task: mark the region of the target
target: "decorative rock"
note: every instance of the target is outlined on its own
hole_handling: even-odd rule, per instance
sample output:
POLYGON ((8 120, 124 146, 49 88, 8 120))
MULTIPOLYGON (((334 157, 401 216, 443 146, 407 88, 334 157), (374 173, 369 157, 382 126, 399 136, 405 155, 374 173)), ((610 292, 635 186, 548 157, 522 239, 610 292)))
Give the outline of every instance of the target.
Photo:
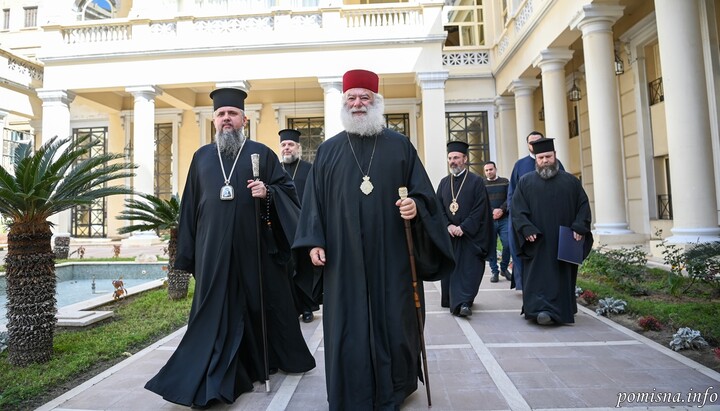
POLYGON ((135 258, 135 262, 157 262, 157 256, 149 254, 140 254, 135 258))

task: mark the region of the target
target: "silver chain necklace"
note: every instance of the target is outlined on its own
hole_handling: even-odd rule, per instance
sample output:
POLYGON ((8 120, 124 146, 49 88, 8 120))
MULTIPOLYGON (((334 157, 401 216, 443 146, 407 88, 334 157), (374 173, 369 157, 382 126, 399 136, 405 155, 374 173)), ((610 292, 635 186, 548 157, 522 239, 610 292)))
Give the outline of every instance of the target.
POLYGON ((236 156, 232 167, 229 175, 226 175, 218 143, 216 142, 217 153, 224 179, 224 184, 220 192, 220 199, 225 201, 234 200, 234 189, 230 183, 230 179, 234 170, 246 140, 244 139, 236 156))
POLYGON ((360 186, 360 190, 366 195, 368 195, 373 191, 374 187, 370 180, 369 174, 372 163, 374 156, 377 140, 377 135, 375 138, 373 149, 368 167, 367 173, 363 172, 362 168, 354 151, 349 135, 346 130, 346 135, 354 158, 359 169, 363 175, 363 181, 360 186))

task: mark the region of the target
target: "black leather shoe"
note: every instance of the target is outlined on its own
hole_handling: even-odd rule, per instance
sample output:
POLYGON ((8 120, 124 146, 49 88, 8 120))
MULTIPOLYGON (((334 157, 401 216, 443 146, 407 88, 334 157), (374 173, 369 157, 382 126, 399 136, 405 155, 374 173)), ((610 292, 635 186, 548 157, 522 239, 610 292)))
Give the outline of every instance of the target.
POLYGON ((472 312, 469 306, 468 305, 464 303, 465 304, 462 304, 459 310, 459 316, 463 317, 472 316, 472 312))
POLYGON ((512 281, 512 274, 506 269, 507 270, 502 270, 502 274, 508 281, 512 281))
POLYGON ((499 274, 497 273, 492 273, 490 281, 492 283, 497 283, 499 280, 499 274))
POLYGON ((313 321, 314 317, 314 315, 312 311, 304 311, 302 315, 302 321, 305 323, 309 323, 313 321))

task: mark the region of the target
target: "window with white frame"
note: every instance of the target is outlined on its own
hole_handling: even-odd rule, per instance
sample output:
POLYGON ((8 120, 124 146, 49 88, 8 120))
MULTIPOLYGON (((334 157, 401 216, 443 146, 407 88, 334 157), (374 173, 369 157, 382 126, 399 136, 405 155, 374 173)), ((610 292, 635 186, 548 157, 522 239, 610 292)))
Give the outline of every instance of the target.
POLYGON ((26 7, 24 8, 25 18, 24 27, 28 28, 29 27, 36 27, 37 25, 37 9, 39 9, 35 6, 36 7, 26 7))
POLYGON ((2 29, 5 30, 9 30, 10 24, 10 9, 3 9, 3 22, 2 29))
POLYGON ((484 12, 482 0, 445 0, 445 6, 443 10, 444 17, 443 22, 444 28, 448 33, 445 44, 446 49, 473 47, 485 45, 484 22, 484 12))

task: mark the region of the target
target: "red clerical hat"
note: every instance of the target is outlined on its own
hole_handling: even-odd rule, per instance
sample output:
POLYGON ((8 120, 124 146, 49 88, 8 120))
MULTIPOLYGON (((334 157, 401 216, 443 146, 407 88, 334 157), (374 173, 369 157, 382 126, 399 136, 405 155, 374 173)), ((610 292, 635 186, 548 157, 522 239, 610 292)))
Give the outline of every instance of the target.
POLYGON ((378 75, 370 71, 359 69, 351 70, 345 73, 343 77, 343 93, 352 88, 362 88, 367 89, 375 93, 378 93, 379 78, 378 75))

